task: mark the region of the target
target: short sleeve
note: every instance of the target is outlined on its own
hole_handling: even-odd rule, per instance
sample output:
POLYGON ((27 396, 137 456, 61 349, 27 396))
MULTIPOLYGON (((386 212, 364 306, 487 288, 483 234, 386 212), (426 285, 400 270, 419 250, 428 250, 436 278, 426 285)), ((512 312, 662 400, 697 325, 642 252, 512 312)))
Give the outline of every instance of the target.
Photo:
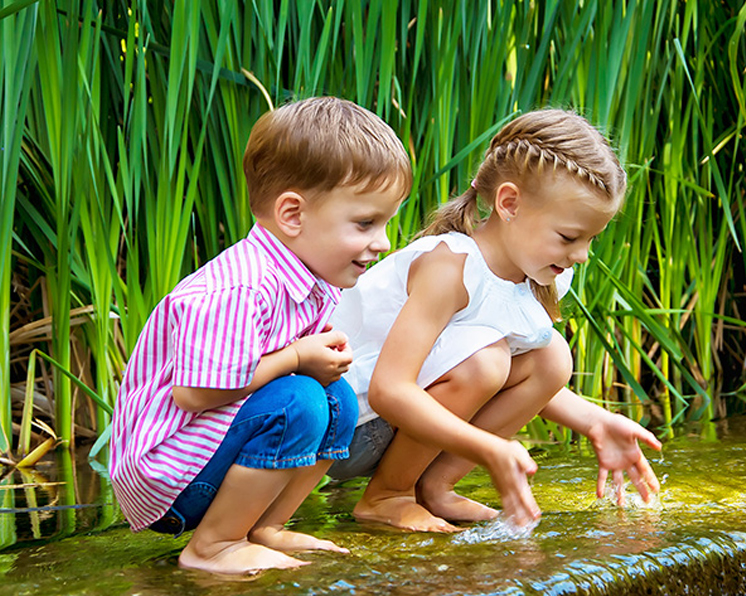
POLYGON ((245 287, 239 286, 206 293, 188 301, 174 330, 174 364, 173 385, 227 389, 236 389, 248 386, 262 354, 260 312, 256 293, 245 287))
POLYGON ((564 297, 568 292, 571 285, 574 274, 574 270, 571 268, 567 268, 556 278, 555 283, 557 291, 558 298, 564 297))

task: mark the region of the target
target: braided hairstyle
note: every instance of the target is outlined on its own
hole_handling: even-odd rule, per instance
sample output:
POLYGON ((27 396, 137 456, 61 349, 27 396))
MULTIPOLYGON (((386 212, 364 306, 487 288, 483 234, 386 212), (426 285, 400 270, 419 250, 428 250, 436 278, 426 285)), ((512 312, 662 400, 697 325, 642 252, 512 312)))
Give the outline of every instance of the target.
MULTIPOLYGON (((626 189, 626 174, 609 143, 600 132, 584 118, 573 112, 555 109, 545 109, 524 114, 504 126, 493 138, 470 188, 464 193, 445 204, 435 213, 432 222, 421 235, 433 235, 455 231, 470 235, 481 221, 478 203, 479 196, 491 201, 501 183, 510 181, 534 196, 539 192, 545 173, 563 172, 587 187, 602 199, 607 200, 614 212, 621 207, 626 189)), ((541 286, 530 280, 532 290, 554 321, 560 319, 556 286, 541 286)))

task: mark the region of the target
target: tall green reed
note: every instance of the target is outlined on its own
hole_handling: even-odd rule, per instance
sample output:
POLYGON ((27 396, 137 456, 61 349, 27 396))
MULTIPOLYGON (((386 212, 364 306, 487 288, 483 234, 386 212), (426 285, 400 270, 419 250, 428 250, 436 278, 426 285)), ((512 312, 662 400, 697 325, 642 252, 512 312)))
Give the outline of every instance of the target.
MULTIPOLYGON (((572 388, 646 422, 653 419, 668 427, 686 417, 710 417, 724 410, 711 391, 724 383, 720 360, 725 357, 712 331, 713 322, 726 320, 737 329, 733 264, 744 267, 743 151, 740 141, 744 117, 745 11, 725 4, 661 1, 494 2, 293 0, 241 2, 86 2, 15 3, 2 9, 2 100, 29 110, 3 111, 3 218, 0 230, 4 261, 2 296, 9 300, 9 268, 20 259, 33 277, 45 277, 47 297, 35 297, 39 309, 47 299, 55 328, 50 352, 63 369, 78 376, 78 365, 70 353, 70 308, 92 304, 91 321, 74 339, 88 347, 95 393, 110 408, 124 364, 150 311, 180 278, 247 233, 252 221, 241 169, 241 156, 251 125, 264 111, 293 97, 335 93, 375 110, 393 126, 409 150, 414 166, 415 188, 389 227, 394 248, 403 245, 421 228, 427 213, 467 187, 491 135, 513 114, 548 105, 577 109, 612 136, 631 177, 626 207, 594 245, 594 259, 578 269, 565 330, 570 337, 578 369, 572 388), (713 53, 727 43, 727 56, 713 53)), ((59 434, 70 437, 75 395, 62 373, 54 380, 59 434)), ((107 408, 100 407, 95 425, 101 433, 108 422, 107 408)), ((3 398, 0 425, 9 426, 10 399, 3 398)), ((536 433, 561 435, 561 428, 535 426, 536 433)))
MULTIPOLYGON (((24 122, 31 88, 30 81, 35 68, 36 58, 33 48, 37 18, 37 6, 4 14, 0 24, 3 42, 0 63, 0 123, 1 127, 0 146, 0 227, 0 397, 0 453, 10 450, 12 437, 11 403, 9 398, 11 385, 10 368, 10 345, 9 338, 10 328, 13 227, 24 122)), ((10 8, 3 1, 0 5, 0 11, 4 12, 10 8)))

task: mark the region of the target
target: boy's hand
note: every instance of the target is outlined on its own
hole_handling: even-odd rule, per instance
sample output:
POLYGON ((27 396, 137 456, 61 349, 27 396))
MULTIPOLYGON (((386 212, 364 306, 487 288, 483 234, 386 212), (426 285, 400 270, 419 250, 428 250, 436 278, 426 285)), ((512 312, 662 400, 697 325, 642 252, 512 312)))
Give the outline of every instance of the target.
POLYGON ((487 467, 493 482, 501 497, 503 513, 508 521, 520 527, 531 523, 539 519, 541 512, 534 498, 526 475, 533 475, 537 469, 537 465, 523 446, 516 441, 503 441, 503 448, 496 452, 497 457, 495 462, 487 467))
POLYGON ((312 377, 324 386, 340 379, 342 375, 348 370, 352 361, 352 351, 347 341, 347 337, 343 332, 331 330, 328 326, 320 333, 300 338, 291 344, 297 355, 297 365, 296 372, 312 377))
POLYGON ((638 440, 660 452, 661 444, 653 434, 637 423, 620 414, 610 414, 591 427, 587 435, 595 450, 599 465, 597 492, 599 499, 603 496, 605 484, 610 471, 615 485, 617 502, 620 506, 624 505, 623 475, 625 471, 645 502, 649 501, 651 494, 660 491, 660 483, 640 448, 638 440))

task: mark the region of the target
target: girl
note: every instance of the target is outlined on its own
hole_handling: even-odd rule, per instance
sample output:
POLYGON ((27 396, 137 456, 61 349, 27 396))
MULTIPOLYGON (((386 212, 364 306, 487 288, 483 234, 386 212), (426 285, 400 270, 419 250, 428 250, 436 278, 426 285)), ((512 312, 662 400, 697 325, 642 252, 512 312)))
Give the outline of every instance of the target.
POLYGON ((586 262, 591 240, 603 230, 622 204, 626 188, 626 175, 605 138, 582 117, 559 109, 527 113, 508 124, 494 137, 470 189, 441 208, 422 237, 366 272, 354 288, 345 292, 332 320, 335 329, 347 332, 355 357, 346 377, 358 395, 360 413, 349 460, 335 462, 328 474, 337 479, 373 474, 364 494, 354 510, 355 517, 418 531, 456 531, 447 520, 474 521, 494 518, 498 511, 455 494, 453 487, 476 463, 485 466, 501 496, 505 516, 520 527, 535 521, 541 515, 526 479, 537 467, 520 443, 506 440, 538 414, 588 436, 599 460, 597 492, 600 498, 609 472, 613 473, 620 505, 624 470, 646 502, 660 486, 637 441, 660 450, 658 439, 635 422, 586 401, 566 388, 573 368, 568 344, 551 326, 558 318, 558 299, 569 289, 573 264, 586 262), (490 215, 479 218, 478 197, 485 201, 490 215))

